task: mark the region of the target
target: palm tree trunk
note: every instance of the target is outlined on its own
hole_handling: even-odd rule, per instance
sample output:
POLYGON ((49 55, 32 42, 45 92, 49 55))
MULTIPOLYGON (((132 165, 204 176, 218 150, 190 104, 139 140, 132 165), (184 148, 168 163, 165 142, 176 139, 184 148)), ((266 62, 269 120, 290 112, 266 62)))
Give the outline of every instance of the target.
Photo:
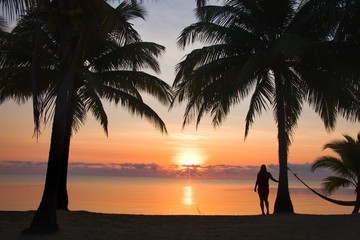
POLYGON ((61 162, 63 158, 66 129, 66 121, 63 120, 67 118, 68 110, 70 102, 69 96, 72 96, 74 89, 74 80, 76 68, 78 66, 82 47, 83 35, 75 37, 73 33, 71 19, 67 18, 63 18, 60 46, 60 69, 61 75, 59 78, 59 85, 56 102, 52 133, 46 178, 44 190, 40 205, 36 212, 33 220, 29 228, 25 229, 22 233, 29 234, 49 234, 58 231, 56 208, 57 195, 59 183, 61 167, 61 162), (73 43, 77 41, 77 45, 73 43))
POLYGON ((24 230, 23 233, 30 234, 49 234, 58 231, 58 227, 56 213, 56 203, 57 193, 60 171, 60 165, 62 157, 65 132, 65 127, 63 119, 66 118, 67 108, 67 98, 71 83, 71 79, 64 79, 58 92, 56 103, 55 112, 52 130, 51 142, 48 163, 45 185, 41 202, 36 212, 30 227, 24 230))
POLYGON ((278 132, 278 144, 279 166, 279 181, 276 199, 274 207, 274 213, 294 213, 293 207, 290 196, 289 192, 288 183, 288 173, 287 169, 288 151, 288 139, 289 137, 286 130, 286 116, 283 85, 281 77, 275 70, 274 72, 275 83, 276 93, 276 113, 278 132))
POLYGON ((75 91, 73 91, 73 94, 71 100, 70 98, 69 106, 69 110, 67 115, 65 131, 64 143, 61 164, 60 169, 60 173, 58 186, 57 199, 57 204, 56 209, 59 210, 64 210, 68 211, 68 205, 69 201, 67 189, 67 185, 68 165, 69 153, 71 137, 72 126, 73 116, 73 108, 75 91))

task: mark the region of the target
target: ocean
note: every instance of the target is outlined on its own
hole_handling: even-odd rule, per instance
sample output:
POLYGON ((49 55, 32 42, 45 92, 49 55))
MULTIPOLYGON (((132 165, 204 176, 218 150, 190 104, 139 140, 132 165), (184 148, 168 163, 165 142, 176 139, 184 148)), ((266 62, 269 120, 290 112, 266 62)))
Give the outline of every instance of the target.
MULTIPOLYGON (((258 195, 253 191, 254 185, 254 180, 231 179, 201 179, 179 178, 131 177, 103 176, 82 176, 74 175, 68 178, 69 210, 81 210, 104 213, 160 215, 256 215, 261 213, 259 205, 258 195)), ((36 210, 40 202, 44 184, 44 175, 22 175, 0 174, 0 210, 17 211, 36 210)), ((290 193, 295 212, 301 214, 351 214, 352 207, 339 206, 321 199, 306 188, 295 179, 289 178, 290 193)), ((343 189, 330 196, 333 198, 353 201, 355 197, 354 190, 348 189, 343 189)), ((272 182, 270 186, 270 213, 273 209, 276 193, 276 183, 272 182)), ((319 191, 321 182, 312 181, 307 183, 319 191)))

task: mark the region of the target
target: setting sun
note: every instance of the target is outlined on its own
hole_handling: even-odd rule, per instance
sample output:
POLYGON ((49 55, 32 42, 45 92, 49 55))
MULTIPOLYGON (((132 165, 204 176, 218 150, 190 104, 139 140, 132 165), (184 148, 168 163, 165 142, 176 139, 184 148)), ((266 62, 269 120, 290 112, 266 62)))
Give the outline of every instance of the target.
POLYGON ((178 150, 174 157, 175 163, 179 165, 200 165, 204 163, 206 159, 205 155, 201 149, 194 147, 190 148, 186 148, 178 149, 178 150))

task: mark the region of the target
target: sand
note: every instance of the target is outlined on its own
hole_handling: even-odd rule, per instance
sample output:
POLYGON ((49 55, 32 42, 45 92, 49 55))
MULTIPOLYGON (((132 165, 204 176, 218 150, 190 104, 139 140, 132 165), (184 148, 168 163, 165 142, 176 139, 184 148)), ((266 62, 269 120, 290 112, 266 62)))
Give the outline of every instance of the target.
POLYGON ((51 235, 33 235, 29 236, 20 234, 21 230, 27 227, 33 218, 34 211, 19 212, 9 211, 0 211, 0 239, 7 240, 23 239, 86 240, 96 240, 119 239, 128 240, 137 239, 142 240, 146 239, 163 240, 167 239, 175 240, 179 239, 194 240, 230 239, 249 240, 283 239, 288 240, 315 240, 319 239, 334 240, 356 240, 360 239, 360 214, 352 215, 304 215, 300 214, 256 216, 161 216, 114 214, 104 214, 81 211, 63 212, 58 212, 58 223, 61 231, 51 235))

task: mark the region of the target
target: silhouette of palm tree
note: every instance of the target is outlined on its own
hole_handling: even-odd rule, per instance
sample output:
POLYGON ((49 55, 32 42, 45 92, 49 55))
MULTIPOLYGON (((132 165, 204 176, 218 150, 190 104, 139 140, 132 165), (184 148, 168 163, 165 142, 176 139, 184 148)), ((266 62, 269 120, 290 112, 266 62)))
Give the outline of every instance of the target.
MULTIPOLYGON (((340 157, 328 156, 323 156, 319 158, 313 163, 312 168, 313 171, 320 168, 324 168, 329 169, 333 171, 335 175, 329 176, 324 179, 322 185, 323 189, 326 193, 331 194, 338 189, 342 187, 349 187, 351 186, 355 188, 356 198, 356 202, 360 203, 360 136, 360 132, 357 136, 357 140, 347 135, 344 135, 345 140, 336 140, 326 144, 323 149, 330 149, 337 153, 340 157)), ((360 206, 358 203, 353 209, 353 213, 358 213, 360 206)))
POLYGON ((331 81, 326 82, 323 78, 313 80, 311 73, 320 72, 319 63, 314 61, 309 65, 304 59, 309 60, 312 51, 317 40, 317 36, 308 33, 301 27, 303 19, 297 15, 302 10, 296 1, 287 0, 275 1, 257 1, 227 0, 223 6, 208 6, 197 8, 196 15, 199 21, 183 29, 178 39, 178 46, 183 47, 196 41, 202 42, 207 45, 200 49, 196 49, 189 53, 184 60, 177 65, 177 73, 173 86, 175 90, 175 96, 172 106, 177 102, 187 101, 183 126, 195 119, 197 126, 205 114, 209 113, 212 117, 213 126, 219 126, 230 112, 231 107, 240 102, 251 94, 249 110, 246 116, 245 137, 248 135, 250 127, 255 122, 255 117, 271 107, 273 109, 278 132, 279 176, 279 185, 274 209, 276 213, 286 212, 290 213, 294 212, 288 188, 288 174, 287 170, 288 152, 293 132, 301 113, 303 104, 306 100, 322 117, 327 128, 332 129, 336 120, 336 116, 340 111, 347 118, 359 119, 359 107, 352 108, 359 102, 358 96, 354 96, 358 85, 352 83, 348 85, 333 77, 331 81))
MULTIPOLYGON (((35 1, 29 0, 0 0, 0 4, 4 7, 4 9, 10 16, 14 16, 29 7, 39 7, 39 13, 46 17, 49 28, 58 29, 59 39, 59 69, 60 75, 58 76, 55 108, 53 120, 53 124, 45 187, 42 200, 30 228, 24 232, 31 233, 43 232, 50 233, 58 230, 56 219, 56 188, 60 172, 64 149, 67 128, 65 119, 69 119, 66 115, 70 113, 69 106, 71 102, 68 96, 73 96, 75 74, 75 70, 80 61, 80 56, 85 48, 86 42, 94 33, 94 29, 105 36, 115 28, 120 29, 124 27, 122 19, 112 7, 102 0, 86 1, 53 0, 55 1, 45 0, 35 1), (101 28, 93 28, 101 23, 101 28)), ((33 54, 31 75, 35 128, 38 128, 39 106, 37 89, 37 69, 39 68, 38 57, 38 52, 40 48, 40 43, 38 38, 33 54)), ((34 26, 39 33, 40 25, 34 26)), ((207 1, 198 1, 199 4, 203 4, 207 1)), ((134 0, 133 4, 139 2, 134 0)))
MULTIPOLYGON (((110 32, 104 40, 101 36, 92 35, 91 42, 87 42, 87 50, 82 55, 79 65, 75 71, 74 85, 68 108, 63 154, 61 165, 60 181, 58 187, 52 187, 59 190, 57 203, 59 208, 67 208, 66 178, 67 174, 68 153, 72 128, 76 130, 85 120, 86 112, 91 111, 95 117, 101 123, 107 135, 107 117, 102 105, 101 98, 128 108, 129 112, 148 119, 159 130, 166 133, 166 128, 164 123, 156 113, 142 100, 141 92, 145 92, 155 97, 163 104, 169 103, 171 96, 170 86, 156 77, 138 70, 145 67, 149 67, 156 72, 160 70, 156 57, 165 49, 161 46, 154 43, 141 42, 137 33, 130 24, 125 24, 124 31, 118 32, 110 32)), ((49 110, 53 109, 58 92, 57 78, 60 70, 59 57, 57 53, 59 44, 57 35, 49 32, 44 22, 39 29, 41 34, 35 32, 34 27, 40 19, 36 18, 36 14, 29 16, 25 16, 13 31, 12 35, 8 36, 8 50, 3 63, 2 73, 5 73, 2 81, 1 96, 5 98, 9 97, 29 99, 32 93, 31 83, 27 77, 31 71, 32 57, 35 41, 28 41, 36 36, 43 36, 47 40, 42 42, 44 47, 38 51, 39 56, 38 63, 41 68, 37 73, 46 84, 38 84, 38 92, 42 94, 43 98, 39 98, 41 113, 54 114, 49 110), (20 86, 27 87, 18 94, 20 86)), ((142 16, 136 8, 127 4, 121 4, 117 10, 127 19, 136 16, 142 16)))

